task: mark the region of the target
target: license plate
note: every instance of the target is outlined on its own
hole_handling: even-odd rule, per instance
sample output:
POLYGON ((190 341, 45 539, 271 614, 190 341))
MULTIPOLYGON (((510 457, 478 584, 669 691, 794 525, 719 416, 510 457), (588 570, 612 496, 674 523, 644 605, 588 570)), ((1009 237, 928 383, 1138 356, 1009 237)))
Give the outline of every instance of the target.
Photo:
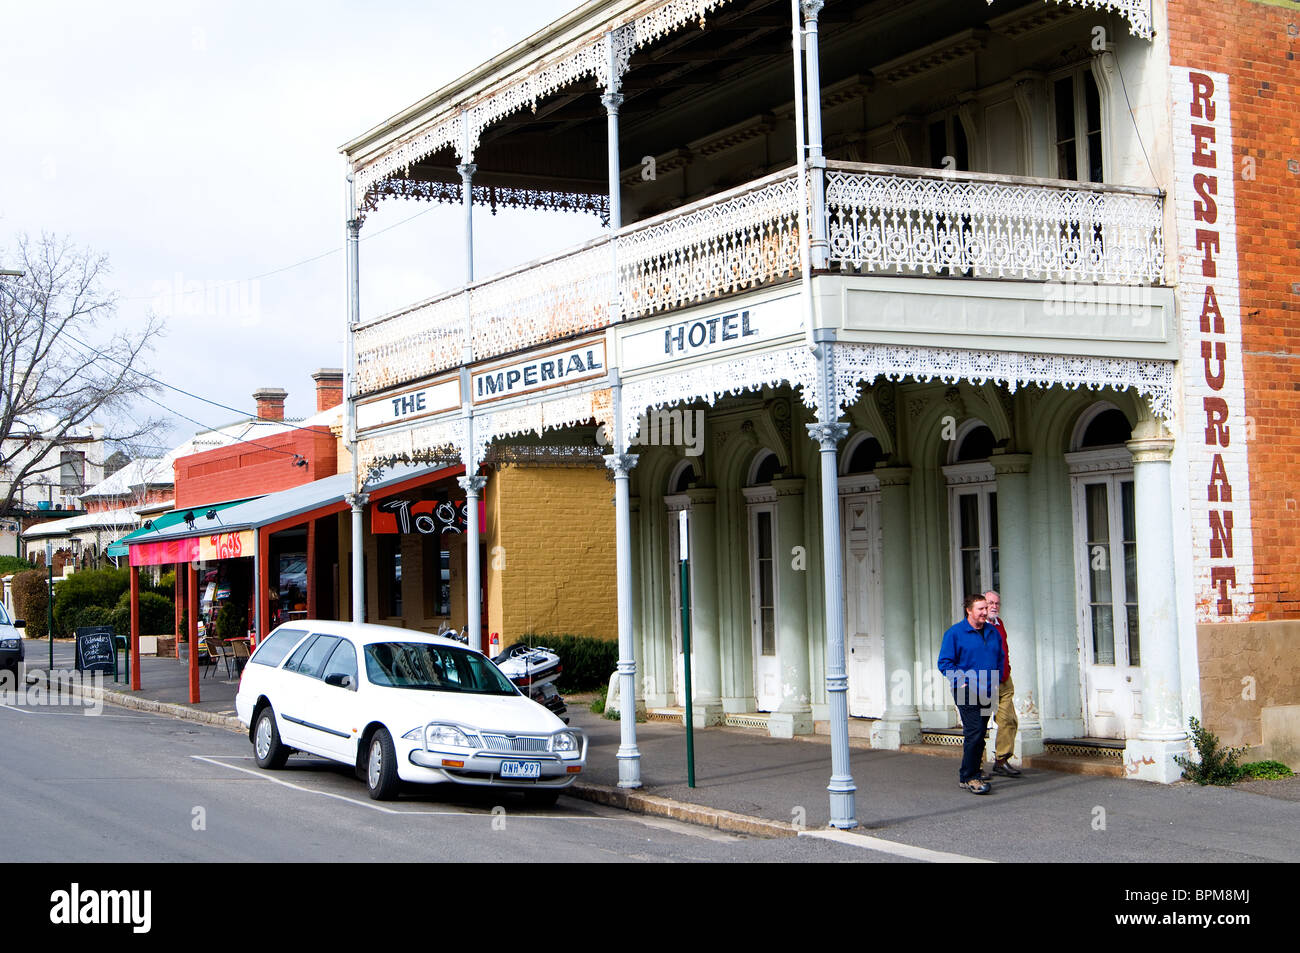
POLYGON ((501 777, 506 778, 539 779, 541 766, 540 762, 520 761, 502 761, 501 766, 501 777))

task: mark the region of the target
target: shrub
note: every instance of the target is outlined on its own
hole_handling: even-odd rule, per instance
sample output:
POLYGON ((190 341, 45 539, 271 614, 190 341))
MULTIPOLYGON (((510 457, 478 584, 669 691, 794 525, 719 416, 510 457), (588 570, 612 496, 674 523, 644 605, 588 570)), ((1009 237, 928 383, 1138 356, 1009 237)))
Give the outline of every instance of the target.
POLYGON ((76 629, 83 627, 113 625, 113 610, 102 606, 86 606, 71 613, 69 617, 69 633, 74 635, 76 629))
POLYGON ((1274 760, 1267 760, 1247 763, 1241 766, 1241 780, 1275 780, 1294 776, 1294 772, 1284 763, 1274 760))
POLYGON ((531 645, 544 646, 556 652, 560 658, 563 672, 557 683, 557 689, 562 692, 577 692, 595 690, 607 685, 609 677, 617 666, 618 656, 617 642, 590 636, 570 635, 548 635, 527 634, 518 641, 531 645))
POLYGON ((1238 761, 1246 749, 1242 747, 1220 748, 1217 736, 1202 727, 1197 718, 1191 716, 1189 723, 1193 744, 1199 757, 1195 760, 1181 756, 1175 756, 1174 760, 1183 770, 1183 777, 1199 784, 1229 785, 1240 779, 1242 771, 1238 761))
MULTIPOLYGON (((140 592, 139 597, 139 616, 140 634, 145 635, 170 634, 173 630, 175 622, 175 608, 172 600, 153 592, 140 592)), ((129 590, 120 596, 115 607, 112 611, 114 627, 118 634, 130 636, 130 595, 129 590)))
POLYGON ((70 635, 73 627, 69 624, 75 612, 89 606, 113 607, 118 604, 122 594, 129 590, 130 569, 105 568, 97 570, 85 570, 75 573, 55 586, 54 620, 56 634, 70 635))
POLYGON ((36 568, 31 562, 23 558, 14 556, 0 556, 0 576, 9 575, 31 570, 36 568))
POLYGON ((47 611, 49 603, 47 571, 38 569, 26 571, 15 575, 12 585, 16 618, 24 619, 27 623, 26 634, 27 638, 45 638, 48 634, 47 611))

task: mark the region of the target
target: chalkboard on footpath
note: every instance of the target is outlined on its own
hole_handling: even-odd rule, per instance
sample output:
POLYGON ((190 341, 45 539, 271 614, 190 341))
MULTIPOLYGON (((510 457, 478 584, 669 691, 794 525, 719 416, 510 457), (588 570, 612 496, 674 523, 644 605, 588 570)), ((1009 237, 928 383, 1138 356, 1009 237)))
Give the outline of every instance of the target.
POLYGON ((76 669, 80 671, 99 671, 113 674, 115 666, 114 630, 112 626, 88 626, 75 628, 76 648, 76 669))

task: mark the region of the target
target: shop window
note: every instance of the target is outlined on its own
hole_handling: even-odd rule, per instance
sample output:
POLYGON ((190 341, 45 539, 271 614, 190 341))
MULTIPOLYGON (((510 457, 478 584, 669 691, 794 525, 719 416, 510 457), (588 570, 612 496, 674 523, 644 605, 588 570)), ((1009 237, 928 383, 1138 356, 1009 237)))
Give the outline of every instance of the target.
POLYGON ((402 592, 402 567, 401 536, 379 535, 377 539, 378 557, 378 581, 379 585, 378 600, 380 610, 385 617, 401 617, 403 613, 402 592))
POLYGON ((424 618, 445 618, 451 615, 451 604, 450 552, 442 548, 441 533, 422 536, 422 588, 424 596, 424 618))

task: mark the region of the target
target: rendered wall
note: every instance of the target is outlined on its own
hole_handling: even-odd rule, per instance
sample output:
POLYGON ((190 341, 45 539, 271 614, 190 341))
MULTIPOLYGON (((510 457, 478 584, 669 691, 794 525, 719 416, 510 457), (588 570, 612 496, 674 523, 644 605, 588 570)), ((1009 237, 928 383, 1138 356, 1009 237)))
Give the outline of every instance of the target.
MULTIPOLYGON (((1300 669, 1295 662, 1300 656, 1300 621, 1205 624, 1198 626, 1198 649, 1201 668, 1202 723, 1219 736, 1222 744, 1258 746, 1264 741, 1260 713, 1265 709, 1300 705, 1300 669)), ((1300 737, 1291 737, 1292 747, 1300 742, 1300 737)))

